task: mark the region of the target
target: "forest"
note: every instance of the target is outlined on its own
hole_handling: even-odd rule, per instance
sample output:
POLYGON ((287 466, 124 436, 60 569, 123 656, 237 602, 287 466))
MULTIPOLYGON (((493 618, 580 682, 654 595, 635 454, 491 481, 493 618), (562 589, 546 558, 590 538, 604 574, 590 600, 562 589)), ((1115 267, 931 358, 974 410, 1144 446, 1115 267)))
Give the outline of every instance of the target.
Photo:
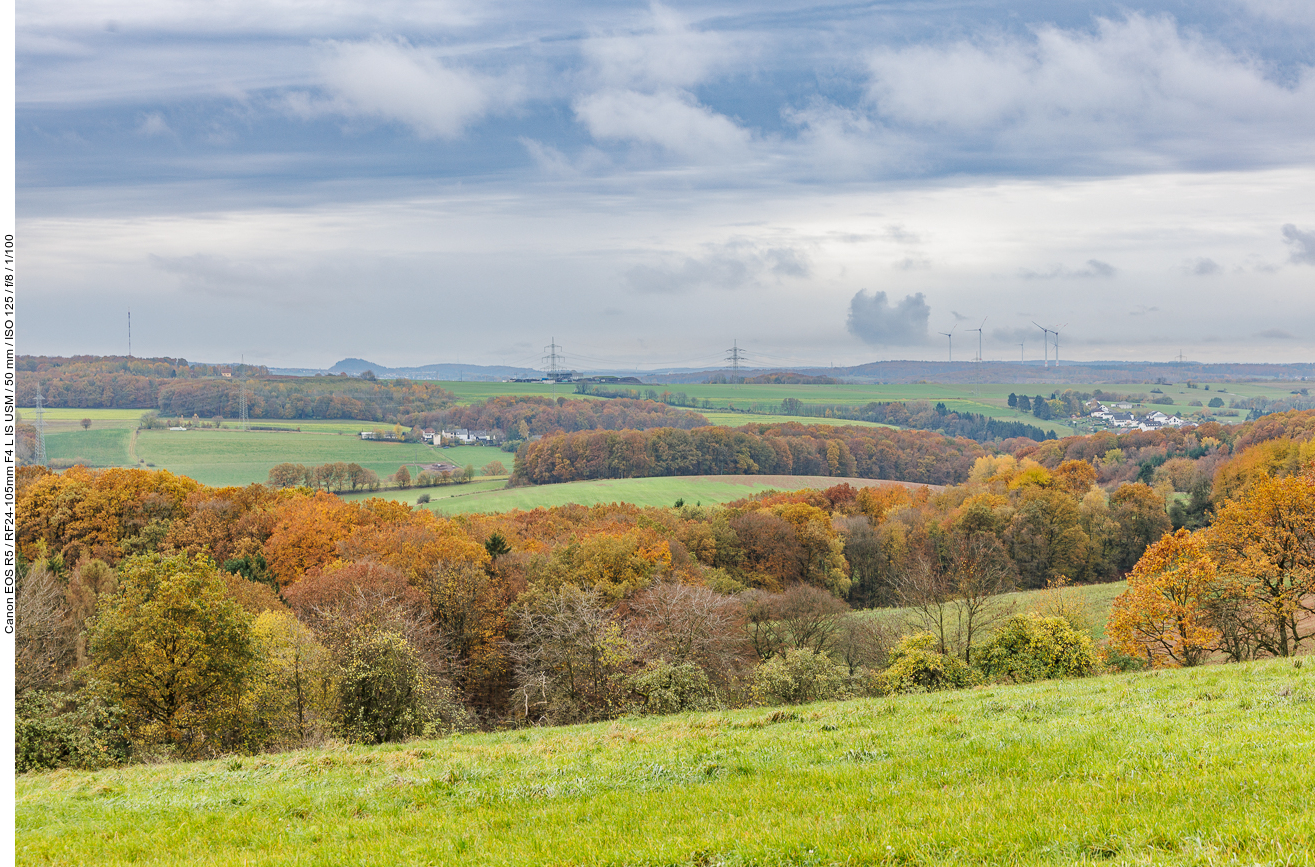
POLYGON ((390 500, 347 501, 303 487, 211 488, 164 471, 21 468, 18 491, 18 660, 20 768, 31 769, 277 750, 336 738, 371 743, 477 728, 608 719, 623 714, 797 701, 1087 675, 1101 670, 1291 655, 1309 644, 1315 625, 1315 412, 1267 418, 1240 428, 1148 433, 1035 443, 1028 454, 976 454, 961 483, 944 489, 850 488, 770 493, 719 507, 574 506, 449 519, 390 500), (1094 643, 1084 613, 1062 602, 1064 585, 1127 578, 1102 646, 1094 643), (1040 587, 1057 591, 1049 610, 1020 614, 1001 601, 1006 590, 1040 587), (1199 511, 1165 509, 1184 483, 1204 485, 1199 511), (867 612, 893 606, 902 614, 894 621, 867 612))
POLYGON ((219 366, 190 364, 183 359, 148 359, 97 357, 54 358, 22 356, 17 379, 17 399, 19 406, 34 406, 38 386, 46 407, 89 408, 136 408, 155 410, 165 417, 237 418, 240 413, 243 389, 250 419, 348 419, 393 423, 399 418, 426 412, 450 404, 454 396, 437 384, 413 382, 401 379, 379 380, 345 377, 271 377, 264 367, 236 366, 230 379, 222 376, 219 366))

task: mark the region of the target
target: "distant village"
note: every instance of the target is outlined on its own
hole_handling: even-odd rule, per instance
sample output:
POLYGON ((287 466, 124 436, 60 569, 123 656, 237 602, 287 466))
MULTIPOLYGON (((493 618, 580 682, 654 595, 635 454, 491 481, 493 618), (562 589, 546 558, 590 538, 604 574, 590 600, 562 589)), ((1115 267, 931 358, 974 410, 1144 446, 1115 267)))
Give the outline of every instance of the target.
POLYGON ((1089 417, 1107 427, 1129 429, 1154 430, 1169 427, 1178 427, 1184 425, 1184 420, 1178 416, 1167 414, 1157 409, 1139 416, 1131 412, 1133 405, 1127 402, 1120 402, 1109 405, 1093 402, 1094 409, 1089 412, 1089 417))

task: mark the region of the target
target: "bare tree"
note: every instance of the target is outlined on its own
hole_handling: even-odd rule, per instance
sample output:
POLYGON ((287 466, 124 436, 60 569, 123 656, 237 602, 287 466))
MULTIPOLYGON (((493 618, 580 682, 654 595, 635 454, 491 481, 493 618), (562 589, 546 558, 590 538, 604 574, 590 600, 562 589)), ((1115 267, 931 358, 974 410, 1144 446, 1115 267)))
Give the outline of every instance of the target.
POLYGON ((614 611, 605 605, 599 592, 568 584, 526 600, 517 617, 517 636, 511 647, 517 683, 512 703, 528 722, 537 720, 559 724, 611 717, 624 710, 628 693, 623 677, 633 665, 633 653, 614 611))
POLYGON ((1013 569, 1001 543, 992 533, 979 532, 953 536, 943 557, 933 552, 916 552, 899 581, 899 597, 917 625, 937 636, 939 653, 958 655, 970 663, 973 645, 988 631, 1013 611, 1000 595, 1013 587, 1013 569))
POLYGON ((745 604, 750 642, 760 658, 767 659, 787 648, 809 649, 817 653, 828 651, 840 630, 844 615, 849 612, 848 606, 829 592, 809 585, 797 584, 780 594, 769 594, 758 591, 749 591, 740 595, 745 604))
POLYGON ((890 652, 898 638, 898 632, 872 614, 852 612, 842 618, 839 631, 834 643, 833 652, 847 666, 851 677, 861 669, 881 669, 886 667, 890 652))
POLYGON ((636 644, 646 646, 653 654, 673 663, 693 662, 718 681, 727 682, 743 664, 749 649, 744 630, 746 612, 740 599, 721 595, 706 587, 662 581, 631 601, 631 632, 636 644))
POLYGON ((56 576, 43 562, 36 562, 18 582, 15 607, 15 690, 19 695, 29 689, 49 687, 63 674, 74 655, 67 626, 67 614, 62 591, 56 576))

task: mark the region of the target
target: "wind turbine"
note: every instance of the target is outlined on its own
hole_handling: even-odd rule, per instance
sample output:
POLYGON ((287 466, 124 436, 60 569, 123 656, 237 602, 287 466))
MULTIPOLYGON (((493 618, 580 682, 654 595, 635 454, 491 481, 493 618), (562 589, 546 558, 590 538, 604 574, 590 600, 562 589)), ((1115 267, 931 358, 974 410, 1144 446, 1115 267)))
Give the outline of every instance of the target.
POLYGON ((1068 323, 1066 323, 1059 328, 1053 331, 1055 339, 1054 347, 1056 351, 1055 355, 1056 359, 1056 366, 1059 367, 1059 334, 1063 327, 1066 327, 1068 323))
POLYGON ((1035 322, 1032 323, 1043 331, 1043 335, 1044 361, 1043 366, 1048 368, 1049 330, 1035 322))
POLYGON ((982 334, 984 323, 988 317, 984 317, 981 324, 977 329, 966 329, 966 331, 976 331, 979 335, 979 352, 976 361, 980 363, 983 361, 982 352, 982 334))
POLYGON ((1020 341, 1020 365, 1025 364, 1024 355, 1024 350, 1025 344, 1020 341))
POLYGON ((952 326, 951 332, 937 332, 940 334, 948 337, 948 359, 952 364, 952 335, 957 326, 952 326))

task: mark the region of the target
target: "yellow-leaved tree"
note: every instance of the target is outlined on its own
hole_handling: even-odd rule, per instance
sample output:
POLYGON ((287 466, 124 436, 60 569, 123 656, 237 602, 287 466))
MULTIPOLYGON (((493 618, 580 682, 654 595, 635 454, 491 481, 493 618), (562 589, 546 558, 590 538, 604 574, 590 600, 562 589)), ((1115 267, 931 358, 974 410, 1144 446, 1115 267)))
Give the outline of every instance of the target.
POLYGON ((1108 629, 1111 645, 1131 656, 1145 659, 1154 667, 1192 666, 1202 663, 1214 649, 1221 633, 1209 624, 1209 600, 1217 582, 1217 572, 1200 535, 1181 529, 1149 546, 1128 577, 1128 589, 1115 600, 1108 629))
POLYGON ((1303 474, 1279 478, 1262 477, 1239 496, 1221 506, 1208 537, 1211 551, 1230 592, 1246 603, 1239 611, 1258 650, 1278 656, 1289 656, 1315 634, 1315 464, 1309 465, 1303 474))

